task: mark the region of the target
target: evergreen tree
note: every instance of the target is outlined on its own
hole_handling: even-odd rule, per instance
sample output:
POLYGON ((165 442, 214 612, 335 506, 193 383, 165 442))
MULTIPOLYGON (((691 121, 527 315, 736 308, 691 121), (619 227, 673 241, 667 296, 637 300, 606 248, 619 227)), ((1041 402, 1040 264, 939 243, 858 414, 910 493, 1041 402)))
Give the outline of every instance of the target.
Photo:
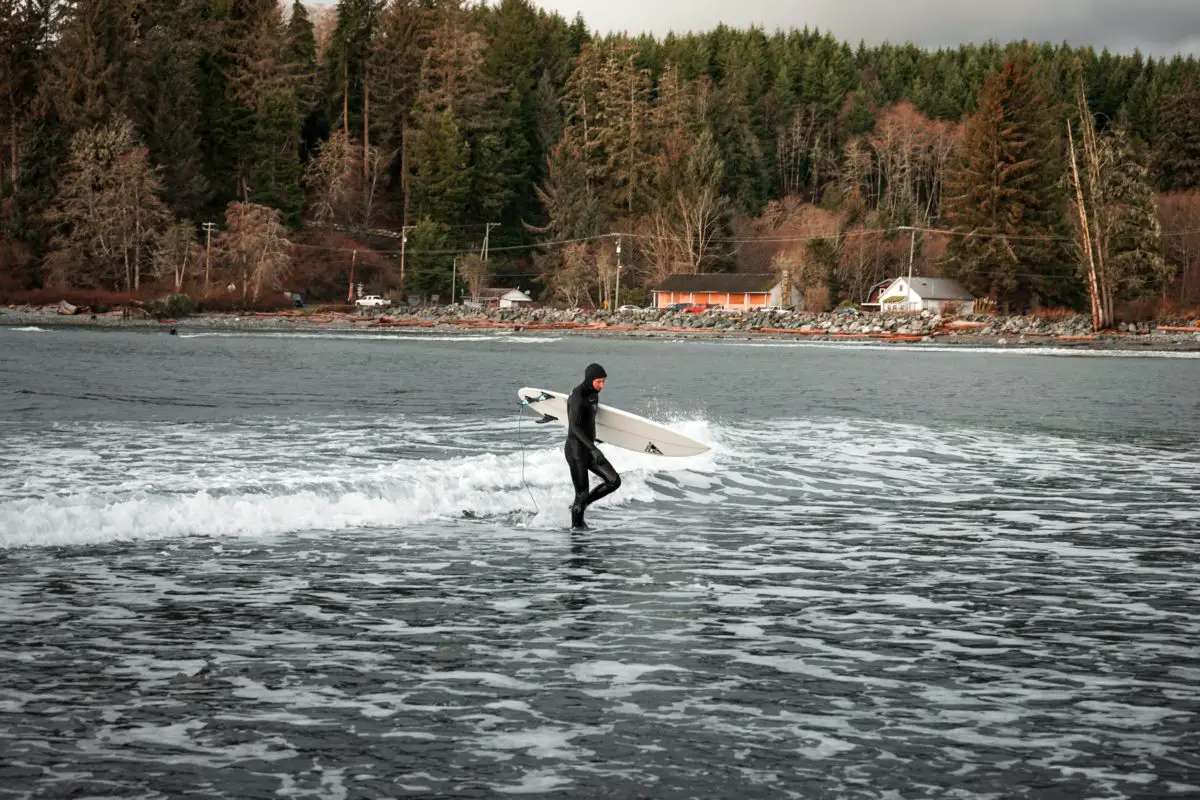
POLYGON ((22 128, 28 125, 38 91, 41 70, 49 54, 58 23, 57 4, 50 0, 34 0, 27 2, 16 0, 0 0, 0 198, 4 198, 14 191, 20 176, 20 154, 23 142, 22 128))
POLYGON ((533 156, 546 151, 548 144, 542 141, 538 76, 547 74, 548 68, 539 46, 542 33, 536 11, 527 0, 503 0, 497 8, 491 26, 491 40, 483 70, 490 84, 504 88, 494 94, 487 106, 484 126, 487 130, 474 141, 472 160, 476 178, 472 196, 479 201, 472 215, 481 220, 502 222, 501 235, 513 244, 521 240, 522 221, 537 218, 535 186, 542 177, 541 161, 533 156))
POLYGON ((428 218, 442 225, 459 225, 463 222, 471 186, 471 176, 468 170, 469 149, 451 112, 447 109, 440 112, 429 112, 424 115, 415 134, 412 157, 414 168, 412 179, 412 212, 417 218, 428 218))
POLYGON ((303 201, 301 186, 302 167, 299 161, 300 111, 296 92, 297 86, 281 12, 278 6, 268 4, 245 17, 232 46, 233 65, 229 86, 237 119, 241 124, 236 176, 238 194, 243 201, 278 209, 285 224, 296 224, 303 201))
POLYGON ((1111 131, 1101 142, 1101 195, 1108 210, 1106 227, 1103 232, 1107 238, 1108 260, 1114 297, 1117 301, 1152 297, 1170 281, 1171 274, 1162 257, 1161 228, 1157 215, 1156 197, 1148 168, 1140 157, 1126 132, 1118 128, 1111 131))
POLYGON ((596 91, 597 108, 594 144, 604 155, 605 187, 611 194, 613 204, 631 214, 636 210, 644 209, 644 194, 647 183, 652 139, 650 127, 650 81, 648 73, 636 65, 633 49, 624 43, 611 47, 605 58, 596 91))
POLYGON ((323 113, 319 71, 318 52, 314 25, 302 0, 294 0, 286 31, 286 52, 285 59, 295 83, 296 102, 301 119, 301 158, 306 161, 316 149, 319 138, 328 133, 328 123, 323 113))
POLYGON ((1058 238, 1064 233, 1061 161, 1056 156, 1057 139, 1050 128, 1052 117, 1043 81, 1025 59, 1011 61, 984 84, 976 113, 967 122, 959 164, 950 174, 944 218, 956 232, 947 250, 945 264, 948 274, 962 280, 976 295, 993 297, 1000 308, 1008 311, 1028 309, 1034 302, 1067 302, 1075 299, 1079 285, 1066 280, 1066 258, 1058 238))
POLYGON ((592 237, 599 233, 604 220, 601 204, 587 177, 588 168, 581 144, 567 135, 562 141, 556 146, 547 159, 547 176, 544 185, 537 189, 538 197, 544 208, 548 221, 546 227, 534 230, 550 233, 556 239, 574 239, 592 237))
POLYGON ((1155 149, 1154 172, 1159 190, 1164 192, 1193 190, 1200 188, 1200 91, 1196 83, 1188 81, 1178 92, 1165 94, 1159 118, 1159 139, 1155 149))
POLYGON ((408 233, 410 252, 408 256, 408 288, 427 296, 435 294, 449 298, 453 271, 454 256, 446 251, 450 249, 450 244, 445 226, 426 216, 408 233))
POLYGON ((130 97, 128 80, 134 45, 137 39, 133 0, 78 0, 71 6, 54 47, 49 66, 41 87, 48 103, 54 107, 58 122, 72 132, 80 129, 104 124, 115 115, 128 113, 130 97))
POLYGON ((364 119, 369 125, 369 117, 372 41, 383 5, 382 0, 337 0, 337 22, 325 54, 326 90, 329 117, 339 125, 357 132, 364 130, 364 119))
POLYGON ((157 2, 145 4, 139 21, 141 44, 133 64, 131 82, 139 101, 133 105, 133 119, 138 130, 142 131, 152 159, 160 167, 164 183, 164 197, 177 218, 197 218, 211 200, 211 187, 205 172, 200 126, 200 78, 198 60, 202 46, 198 39, 203 22, 197 2, 157 2))

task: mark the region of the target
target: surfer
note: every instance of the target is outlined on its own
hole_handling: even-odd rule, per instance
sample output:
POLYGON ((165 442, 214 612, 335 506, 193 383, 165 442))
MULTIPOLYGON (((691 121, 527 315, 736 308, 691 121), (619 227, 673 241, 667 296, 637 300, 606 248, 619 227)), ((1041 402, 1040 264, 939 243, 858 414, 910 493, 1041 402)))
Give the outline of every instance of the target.
POLYGON ((597 446, 595 435, 595 421, 599 403, 599 393, 604 387, 607 375, 602 365, 593 363, 586 367, 584 381, 573 390, 567 402, 568 430, 565 452, 575 490, 575 498, 571 507, 572 529, 585 531, 584 513, 588 506, 619 489, 621 482, 620 476, 597 446), (604 482, 589 491, 589 472, 595 473, 604 482))

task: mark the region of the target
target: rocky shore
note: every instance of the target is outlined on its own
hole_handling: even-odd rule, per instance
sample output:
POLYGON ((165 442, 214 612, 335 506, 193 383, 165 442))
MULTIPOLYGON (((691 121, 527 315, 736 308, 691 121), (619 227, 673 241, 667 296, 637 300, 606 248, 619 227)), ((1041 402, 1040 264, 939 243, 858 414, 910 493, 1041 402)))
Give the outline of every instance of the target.
POLYGON ((797 312, 713 312, 694 314, 657 311, 616 312, 547 309, 479 309, 463 307, 407 308, 364 311, 324 310, 199 314, 176 320, 160 320, 122 310, 105 313, 65 313, 65 308, 53 307, 0 307, 0 326, 87 326, 187 331, 208 330, 269 331, 387 331, 419 333, 435 329, 444 332, 492 330, 535 334, 542 332, 588 335, 663 336, 687 338, 765 338, 805 340, 958 344, 965 346, 1067 346, 1114 349, 1200 350, 1200 320, 1183 319, 1166 323, 1121 324, 1116 330, 1093 335, 1089 317, 1078 315, 1049 319, 1036 316, 981 316, 945 317, 928 312, 917 314, 869 314, 847 309, 821 314, 797 312))

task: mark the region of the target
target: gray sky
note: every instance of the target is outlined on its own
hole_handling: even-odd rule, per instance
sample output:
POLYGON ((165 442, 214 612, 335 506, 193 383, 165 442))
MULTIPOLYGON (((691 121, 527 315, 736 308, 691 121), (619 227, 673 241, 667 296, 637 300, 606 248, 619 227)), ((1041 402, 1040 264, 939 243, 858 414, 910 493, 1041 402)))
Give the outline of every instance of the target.
POLYGON ((707 30, 722 22, 737 28, 757 24, 767 29, 811 26, 832 33, 838 40, 901 43, 908 41, 927 47, 954 46, 964 42, 992 39, 1002 42, 1024 39, 1106 47, 1117 52, 1129 52, 1139 46, 1144 53, 1163 56, 1179 53, 1200 55, 1200 0, 532 0, 535 4, 571 19, 581 11, 591 30, 606 33, 612 31, 665 33, 707 30))

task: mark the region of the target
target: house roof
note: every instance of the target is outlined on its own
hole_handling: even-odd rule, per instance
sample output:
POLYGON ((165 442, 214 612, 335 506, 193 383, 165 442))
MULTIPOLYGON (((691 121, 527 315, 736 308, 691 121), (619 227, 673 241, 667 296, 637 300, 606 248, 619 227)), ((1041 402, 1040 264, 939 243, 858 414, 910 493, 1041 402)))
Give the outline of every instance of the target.
POLYGON ((769 292, 780 282, 776 273, 700 273, 698 274, 677 274, 669 277, 653 290, 660 292, 705 292, 728 293, 756 293, 769 292))
POLYGON ((967 301, 974 300, 975 296, 966 289, 956 280, 945 278, 934 278, 914 277, 906 280, 917 295, 926 300, 960 300, 967 301))
POLYGON ((510 287, 501 287, 497 288, 485 288, 481 289, 475 299, 509 299, 517 301, 527 301, 532 302, 532 298, 525 292, 519 289, 515 289, 510 287))

